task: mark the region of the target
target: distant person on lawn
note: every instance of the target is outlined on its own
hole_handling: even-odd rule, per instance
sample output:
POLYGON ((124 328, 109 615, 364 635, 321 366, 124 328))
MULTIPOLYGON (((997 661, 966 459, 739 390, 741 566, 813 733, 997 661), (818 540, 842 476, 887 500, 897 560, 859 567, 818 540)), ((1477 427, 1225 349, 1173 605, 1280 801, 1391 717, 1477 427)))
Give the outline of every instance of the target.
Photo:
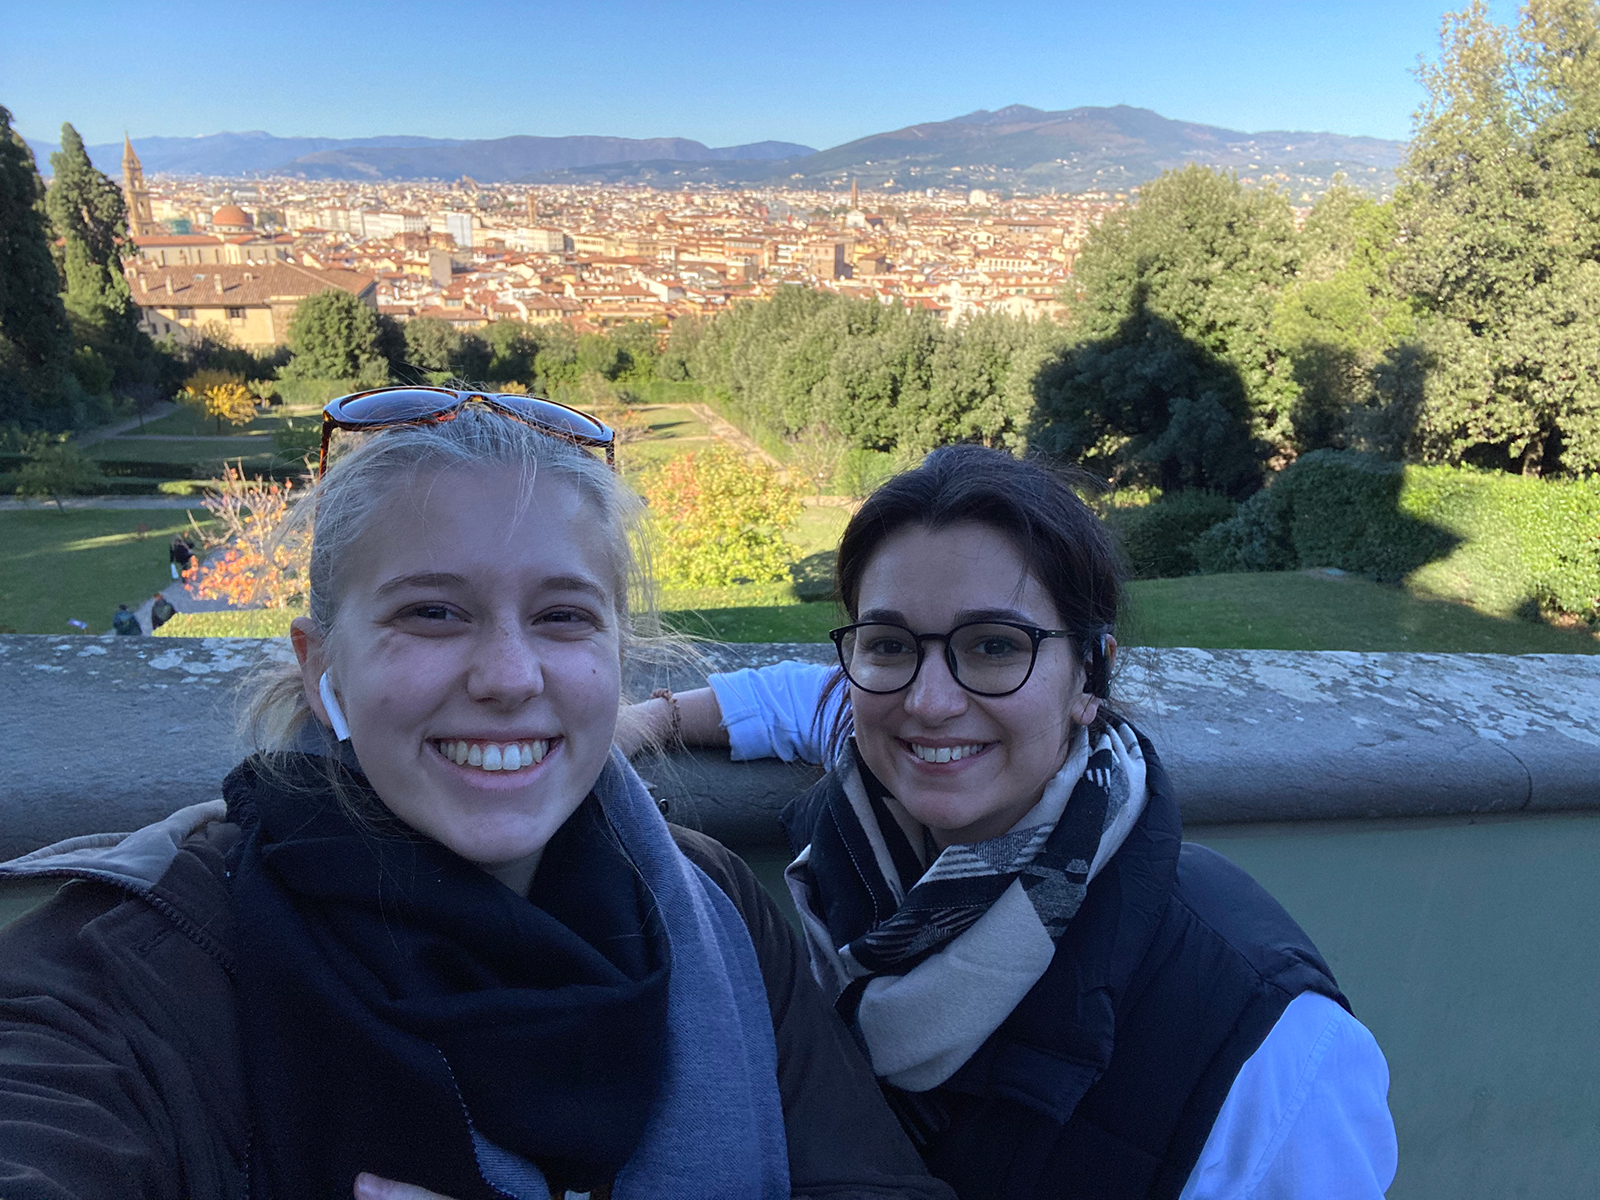
POLYGON ((117 610, 112 619, 112 624, 114 632, 119 635, 140 635, 142 631, 135 614, 127 608, 126 604, 119 604, 117 610))
POLYGON ((161 592, 157 592, 154 596, 151 612, 151 624, 152 632, 162 626, 176 614, 176 609, 168 599, 161 592))
POLYGON ((194 556, 193 546, 183 536, 175 536, 172 540, 169 552, 171 574, 173 579, 178 579, 188 568, 194 556))

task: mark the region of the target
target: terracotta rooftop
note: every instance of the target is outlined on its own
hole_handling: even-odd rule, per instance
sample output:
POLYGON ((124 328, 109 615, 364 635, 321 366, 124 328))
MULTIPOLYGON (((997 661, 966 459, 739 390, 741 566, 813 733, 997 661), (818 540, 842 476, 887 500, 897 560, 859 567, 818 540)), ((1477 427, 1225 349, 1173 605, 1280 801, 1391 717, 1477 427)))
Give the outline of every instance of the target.
POLYGON ((128 280, 135 302, 145 307, 196 306, 222 306, 237 307, 263 306, 275 299, 302 298, 334 287, 359 296, 375 288, 376 280, 370 275, 336 269, 318 270, 281 262, 245 264, 210 264, 158 267, 141 264, 128 271, 128 280))

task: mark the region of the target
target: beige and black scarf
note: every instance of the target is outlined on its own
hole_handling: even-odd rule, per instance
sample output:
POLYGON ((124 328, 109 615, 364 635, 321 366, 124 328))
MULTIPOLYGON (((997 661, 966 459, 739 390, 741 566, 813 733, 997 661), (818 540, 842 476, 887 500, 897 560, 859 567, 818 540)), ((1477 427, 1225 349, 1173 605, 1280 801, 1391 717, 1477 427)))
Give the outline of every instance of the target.
POLYGON ((1095 875, 1115 853, 1145 808, 1145 762, 1134 730, 1119 723, 1106 733, 1078 730, 1062 770, 1048 783, 1040 800, 1011 830, 993 839, 936 850, 929 835, 862 764, 853 742, 819 787, 825 794, 810 842, 786 872, 805 929, 814 975, 867 1047, 876 1074, 897 1087, 914 1092, 936 1088, 972 1056, 1043 974, 1095 875))

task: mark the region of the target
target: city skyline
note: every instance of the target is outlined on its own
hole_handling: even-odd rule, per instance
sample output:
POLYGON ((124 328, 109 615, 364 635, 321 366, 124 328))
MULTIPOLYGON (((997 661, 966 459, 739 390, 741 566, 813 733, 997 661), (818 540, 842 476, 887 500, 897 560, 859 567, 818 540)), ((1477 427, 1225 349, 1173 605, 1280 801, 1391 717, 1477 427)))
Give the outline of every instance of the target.
MULTIPOLYGON (((692 138, 713 147, 781 139, 826 149, 884 129, 1014 104, 1053 110, 1129 103, 1181 120, 1245 131, 1298 130, 1405 139, 1422 94, 1414 64, 1435 54, 1440 17, 1450 4, 1350 0, 1297 8, 1240 0, 1199 7, 1157 0, 1117 7, 1032 2, 997 12, 960 0, 853 8, 831 2, 758 10, 699 0, 675 8, 673 22, 637 2, 578 11, 541 4, 492 3, 463 8, 421 0, 352 3, 334 10, 290 0, 238 11, 179 0, 143 5, 138 32, 125 28, 125 10, 104 0, 47 8, 6 3, 8 36, 0 52, 0 77, 19 132, 49 142, 69 120, 89 142, 265 129, 282 136, 357 137, 396 133, 449 138, 589 135, 692 138), (141 36, 183 32, 187 67, 175 73, 168 55, 141 51, 141 36), (195 49, 222 54, 214 70, 193 70, 195 49), (262 71, 223 70, 230 54, 238 67, 258 59, 262 71)), ((1497 20, 1514 19, 1514 7, 1502 1, 1490 5, 1497 20)))

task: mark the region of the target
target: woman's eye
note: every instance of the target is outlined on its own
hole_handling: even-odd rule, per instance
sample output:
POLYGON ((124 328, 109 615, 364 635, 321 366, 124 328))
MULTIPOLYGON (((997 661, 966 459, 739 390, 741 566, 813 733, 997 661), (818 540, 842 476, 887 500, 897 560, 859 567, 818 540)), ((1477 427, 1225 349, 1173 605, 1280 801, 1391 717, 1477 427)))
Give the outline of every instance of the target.
POLYGON ((422 604, 413 606, 404 612, 404 616, 427 621, 447 621, 457 616, 447 605, 439 604, 422 604))
POLYGON ((579 609, 563 609, 549 610, 535 618, 535 623, 554 627, 559 630, 564 631, 593 627, 598 623, 591 614, 579 609))

